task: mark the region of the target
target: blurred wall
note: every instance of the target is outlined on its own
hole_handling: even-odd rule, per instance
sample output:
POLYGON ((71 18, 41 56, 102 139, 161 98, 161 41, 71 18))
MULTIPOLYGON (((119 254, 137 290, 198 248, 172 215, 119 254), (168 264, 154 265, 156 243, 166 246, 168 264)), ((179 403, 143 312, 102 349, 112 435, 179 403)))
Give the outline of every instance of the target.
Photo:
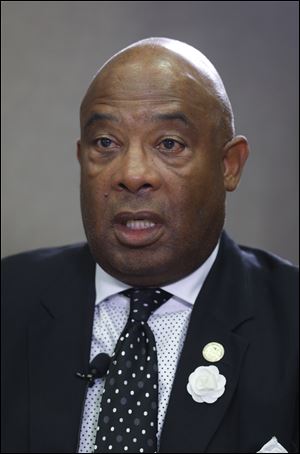
POLYGON ((228 195, 226 229, 238 242, 270 250, 294 262, 298 261, 298 1, 176 1, 115 1, 43 2, 3 1, 2 9, 2 256, 34 248, 65 244, 84 240, 79 203, 79 166, 76 160, 76 140, 79 135, 78 109, 82 97, 93 75, 101 64, 114 53, 134 41, 151 36, 164 36, 182 40, 200 49, 214 64, 222 76, 234 109, 237 133, 246 135, 250 143, 252 152, 238 190, 228 195))

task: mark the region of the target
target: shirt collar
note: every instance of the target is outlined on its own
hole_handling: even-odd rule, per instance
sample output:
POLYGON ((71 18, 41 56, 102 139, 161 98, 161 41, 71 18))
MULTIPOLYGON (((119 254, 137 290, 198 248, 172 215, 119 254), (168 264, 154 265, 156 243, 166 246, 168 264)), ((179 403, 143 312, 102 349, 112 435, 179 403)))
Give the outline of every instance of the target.
MULTIPOLYGON (((219 248, 219 241, 211 254, 202 265, 189 275, 178 281, 168 285, 161 287, 163 290, 167 291, 182 300, 193 305, 216 258, 219 248)), ((96 263, 95 281, 96 293, 96 305, 111 296, 121 292, 130 287, 130 286, 118 280, 106 272, 96 263)))

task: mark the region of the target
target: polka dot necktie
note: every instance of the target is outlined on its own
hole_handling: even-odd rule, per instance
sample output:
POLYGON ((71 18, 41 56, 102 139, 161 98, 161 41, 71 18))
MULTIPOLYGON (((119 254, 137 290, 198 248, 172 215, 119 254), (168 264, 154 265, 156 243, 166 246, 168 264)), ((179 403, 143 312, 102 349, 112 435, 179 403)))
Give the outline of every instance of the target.
POLYGON ((155 338, 147 322, 148 318, 156 309, 167 301, 172 295, 158 288, 132 288, 121 293, 130 298, 130 314, 126 325, 117 343, 106 378, 105 387, 102 397, 94 453, 120 453, 124 452, 133 453, 155 453, 157 449, 157 418, 158 396, 158 368, 155 338))

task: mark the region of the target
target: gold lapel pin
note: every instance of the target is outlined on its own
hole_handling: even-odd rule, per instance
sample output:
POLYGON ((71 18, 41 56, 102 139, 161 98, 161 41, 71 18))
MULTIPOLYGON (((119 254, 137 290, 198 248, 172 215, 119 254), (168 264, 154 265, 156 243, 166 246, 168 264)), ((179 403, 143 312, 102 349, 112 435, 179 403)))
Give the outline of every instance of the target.
POLYGON ((202 354, 205 359, 209 362, 216 362, 220 361, 223 357, 225 352, 223 345, 217 342, 209 342, 203 349, 202 354))

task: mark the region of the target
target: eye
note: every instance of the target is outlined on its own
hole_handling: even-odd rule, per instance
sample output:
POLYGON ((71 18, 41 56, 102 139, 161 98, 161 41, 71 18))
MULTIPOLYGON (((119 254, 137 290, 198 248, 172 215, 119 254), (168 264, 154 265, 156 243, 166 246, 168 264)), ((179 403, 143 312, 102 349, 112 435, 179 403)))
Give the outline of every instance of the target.
POLYGON ((174 153, 174 152, 178 152, 182 151, 185 147, 186 146, 182 143, 174 139, 170 138, 166 138, 159 143, 158 147, 159 151, 166 152, 170 151, 174 153))
POLYGON ((166 139, 162 141, 162 143, 166 149, 171 150, 169 149, 173 149, 176 144, 175 140, 171 139, 166 139))
POLYGON ((104 148, 108 148, 111 144, 112 146, 113 141, 110 139, 106 137, 101 137, 103 138, 97 139, 96 144, 97 145, 104 148))
POLYGON ((106 136, 102 136, 104 137, 99 137, 93 141, 93 146, 98 152, 105 153, 112 153, 113 151, 117 151, 119 148, 119 144, 117 140, 113 138, 110 138, 106 136))

